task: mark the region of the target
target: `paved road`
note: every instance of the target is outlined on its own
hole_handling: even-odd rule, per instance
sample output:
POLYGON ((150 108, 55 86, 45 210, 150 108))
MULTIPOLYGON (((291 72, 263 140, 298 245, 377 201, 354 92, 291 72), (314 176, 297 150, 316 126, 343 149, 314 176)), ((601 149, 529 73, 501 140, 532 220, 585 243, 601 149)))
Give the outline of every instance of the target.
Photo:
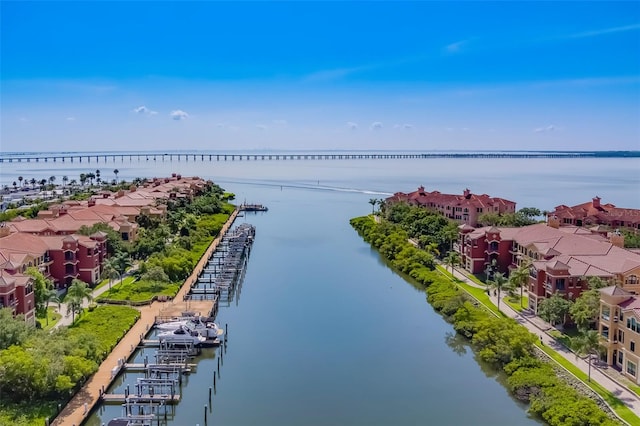
MULTIPOLYGON (((555 328, 537 316, 530 314, 520 314, 514 310, 502 300, 500 304, 500 311, 509 317, 513 318, 533 333, 540 336, 543 343, 551 347, 563 357, 577 367, 586 374, 588 374, 589 367, 586 360, 577 356, 551 336, 547 332, 555 328)), ((591 379, 604 387, 611 392, 636 414, 640 418, 640 397, 616 380, 608 375, 601 369, 592 365, 591 368, 591 379)), ((454 273, 455 277, 468 284, 476 287, 485 288, 470 280, 462 273, 456 269, 454 273)), ((498 302, 498 297, 490 293, 490 298, 493 304, 497 306, 498 302)))

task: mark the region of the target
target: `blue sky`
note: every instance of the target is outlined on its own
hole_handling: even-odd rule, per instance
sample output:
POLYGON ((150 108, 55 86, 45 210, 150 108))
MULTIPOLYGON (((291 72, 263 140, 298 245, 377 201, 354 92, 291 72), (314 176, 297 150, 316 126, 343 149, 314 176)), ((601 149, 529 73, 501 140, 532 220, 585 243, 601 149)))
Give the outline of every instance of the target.
POLYGON ((364 2, 19 2, 2 0, 1 9, 0 143, 2 151, 137 149, 335 149, 640 149, 640 2, 364 2))

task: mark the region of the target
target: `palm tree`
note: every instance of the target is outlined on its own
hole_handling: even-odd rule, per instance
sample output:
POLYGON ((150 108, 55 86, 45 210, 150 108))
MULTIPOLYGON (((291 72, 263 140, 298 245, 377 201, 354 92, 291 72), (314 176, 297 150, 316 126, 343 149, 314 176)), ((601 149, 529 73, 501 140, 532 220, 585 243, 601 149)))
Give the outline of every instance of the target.
POLYGON ((68 176, 65 175, 62 177, 63 187, 66 187, 67 183, 69 180, 68 176))
POLYGON ((498 310, 500 310, 500 306, 501 292, 502 290, 508 282, 508 279, 504 275, 504 274, 500 272, 493 273, 493 278, 488 282, 491 287, 497 290, 498 304, 497 303, 498 310))
POLYGON ((515 288, 520 287, 520 303, 523 308, 523 289, 525 285, 529 282, 530 269, 530 263, 527 259, 527 261, 522 262, 520 266, 516 269, 512 271, 509 277, 510 284, 515 288))
POLYGON ((588 381, 590 381, 591 363, 591 355, 598 355, 601 347, 599 334, 597 330, 588 330, 581 333, 577 336, 571 339, 571 345, 577 355, 587 355, 588 357, 587 361, 588 365, 588 381))
POLYGON ((31 180, 29 181, 32 186, 33 189, 35 189, 36 185, 37 182, 35 178, 31 178, 31 180))
POLYGON ((96 179, 97 184, 99 185, 101 181, 101 176, 100 178, 101 173, 99 169, 97 169, 95 173, 95 176, 94 176, 96 179))
POLYGON ((14 180, 12 184, 14 188, 14 191, 18 190, 17 189, 17 182, 15 181, 14 180))
POLYGON ((84 282, 78 279, 73 279, 72 284, 68 287, 67 292, 67 296, 68 304, 71 309, 72 315, 72 323, 75 321, 75 312, 81 312, 82 304, 85 299, 89 302, 93 301, 92 291, 90 287, 84 282))
POLYGON ((46 323, 47 327, 49 324, 48 317, 49 319, 48 310, 50 303, 57 303, 58 305, 58 310, 60 307, 60 298, 59 298, 56 290, 52 288, 50 288, 45 290, 44 297, 45 307, 46 323))
POLYGON ((377 203, 377 199, 373 198, 371 198, 368 203, 372 205, 372 213, 373 215, 375 211, 375 207, 377 203))
POLYGON ((119 171, 116 167, 116 169, 114 169, 113 173, 115 174, 116 182, 117 180, 118 176, 119 172, 119 171))
POLYGON ((113 257, 113 261, 115 264, 115 268, 119 274, 121 281, 123 276, 127 269, 132 266, 132 262, 130 256, 125 252, 119 252, 113 257))
POLYGON ((90 186, 94 185, 93 184, 93 179, 97 177, 96 176, 95 174, 90 172, 91 173, 87 173, 86 176, 90 181, 90 186))
POLYGON ((82 172, 79 176, 79 179, 82 186, 84 186, 86 182, 87 178, 87 175, 83 173, 82 172))
POLYGON ((451 266, 451 273, 453 276, 454 270, 454 265, 459 263, 460 261, 460 256, 458 252, 454 251, 449 251, 447 255, 444 259, 443 259, 445 263, 451 266))
POLYGON ((20 185, 22 188, 22 183, 24 178, 22 177, 24 176, 19 176, 18 179, 19 183, 20 181, 20 185))
POLYGON ((118 267, 115 256, 111 258, 106 260, 103 264, 103 270, 102 272, 103 276, 109 278, 109 289, 111 289, 113 279, 117 278, 120 276, 118 271, 118 267))
POLYGON ((52 175, 53 176, 50 176, 48 180, 50 185, 53 185, 56 180, 56 177, 52 175))

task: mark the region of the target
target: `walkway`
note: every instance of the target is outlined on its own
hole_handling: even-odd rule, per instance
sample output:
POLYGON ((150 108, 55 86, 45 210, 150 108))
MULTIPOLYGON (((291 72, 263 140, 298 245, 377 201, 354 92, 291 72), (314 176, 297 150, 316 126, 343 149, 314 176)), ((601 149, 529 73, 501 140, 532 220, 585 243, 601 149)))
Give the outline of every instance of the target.
MULTIPOLYGON (((152 304, 138 308, 141 313, 141 317, 134 325, 102 363, 97 371, 63 409, 51 424, 53 426, 79 426, 84 422, 93 408, 99 402, 102 390, 106 390, 114 378, 113 370, 128 359, 135 350, 141 339, 153 325, 157 316, 166 309, 167 303, 163 302, 153 302, 152 304)), ((182 301, 184 296, 189 290, 191 283, 195 282, 199 274, 206 265, 209 258, 231 226, 237 215, 237 209, 232 214, 221 230, 218 237, 213 241, 194 269, 191 276, 187 278, 174 300, 182 301)))
MULTIPOLYGON (((537 316, 525 313, 521 314, 513 309, 502 300, 500 304, 500 311, 509 317, 514 319, 533 333, 540 336, 543 343, 552 348, 564 358, 576 366, 587 375, 589 368, 586 360, 577 356, 554 338, 546 332, 556 329, 537 316)), ((640 417, 640 396, 631 391, 625 386, 602 371, 602 369, 592 364, 591 369, 591 379, 607 389, 633 411, 636 416, 640 417)), ((454 276, 458 279, 472 286, 480 288, 485 288, 477 284, 472 281, 455 268, 454 276)), ((490 299, 494 305, 498 306, 498 297, 490 293, 490 299)))

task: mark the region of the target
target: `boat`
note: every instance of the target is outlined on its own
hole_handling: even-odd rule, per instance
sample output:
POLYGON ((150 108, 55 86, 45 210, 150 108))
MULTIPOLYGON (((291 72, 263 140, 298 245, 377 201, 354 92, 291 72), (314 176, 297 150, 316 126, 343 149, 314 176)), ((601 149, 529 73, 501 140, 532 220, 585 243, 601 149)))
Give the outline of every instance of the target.
POLYGON ((223 334, 223 330, 220 329, 217 324, 211 321, 204 321, 203 317, 197 316, 196 317, 184 318, 178 319, 174 321, 167 322, 156 325, 156 329, 166 331, 174 331, 184 327, 192 331, 196 331, 207 339, 213 339, 223 334))
POLYGON ((160 342, 171 343, 175 345, 182 345, 187 346, 189 345, 198 346, 207 340, 205 336, 204 336, 193 327, 183 325, 176 329, 163 332, 158 334, 157 336, 160 342))

